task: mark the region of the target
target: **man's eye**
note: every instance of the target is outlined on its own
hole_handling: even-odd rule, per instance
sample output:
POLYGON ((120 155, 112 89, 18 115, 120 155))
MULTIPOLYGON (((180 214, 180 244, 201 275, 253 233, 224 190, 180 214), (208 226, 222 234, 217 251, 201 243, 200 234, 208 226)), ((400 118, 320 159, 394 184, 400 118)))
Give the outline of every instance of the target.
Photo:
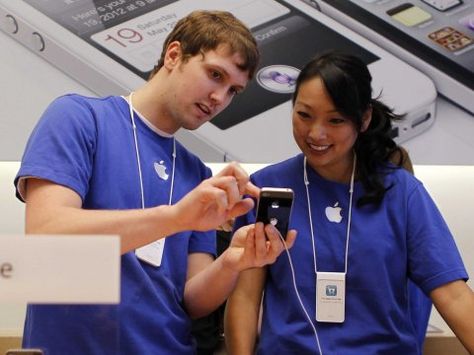
POLYGON ((233 96, 237 96, 236 95, 240 94, 241 91, 236 88, 232 87, 229 89, 229 93, 233 96))
POLYGON ((216 71, 211 71, 211 77, 215 79, 220 79, 222 76, 220 72, 216 71))

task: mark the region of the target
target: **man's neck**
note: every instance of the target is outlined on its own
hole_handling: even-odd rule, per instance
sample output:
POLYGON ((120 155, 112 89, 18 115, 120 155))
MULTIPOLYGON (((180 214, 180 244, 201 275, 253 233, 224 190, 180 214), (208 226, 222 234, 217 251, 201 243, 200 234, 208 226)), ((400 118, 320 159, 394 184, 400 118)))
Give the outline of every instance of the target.
MULTIPOLYGON (((135 91, 133 97, 133 105, 135 110, 139 112, 144 117, 154 126, 160 130, 172 135, 180 128, 175 126, 170 118, 170 115, 167 111, 163 101, 165 100, 164 93, 166 91, 166 87, 158 85, 160 81, 156 76, 150 81, 149 81, 143 86, 135 91)), ((162 83, 166 83, 166 80, 161 80, 162 83)), ((159 71, 155 76, 161 75, 159 71)))

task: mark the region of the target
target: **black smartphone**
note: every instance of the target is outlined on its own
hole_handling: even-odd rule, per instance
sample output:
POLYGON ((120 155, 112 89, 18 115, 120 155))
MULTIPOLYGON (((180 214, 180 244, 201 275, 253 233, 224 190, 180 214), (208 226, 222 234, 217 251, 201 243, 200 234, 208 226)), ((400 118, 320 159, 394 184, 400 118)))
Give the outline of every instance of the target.
POLYGON ((284 188, 262 187, 261 189, 257 207, 257 211, 256 222, 262 222, 265 224, 271 224, 275 226, 281 234, 283 238, 286 238, 292 209, 294 194, 293 190, 289 188, 284 188))

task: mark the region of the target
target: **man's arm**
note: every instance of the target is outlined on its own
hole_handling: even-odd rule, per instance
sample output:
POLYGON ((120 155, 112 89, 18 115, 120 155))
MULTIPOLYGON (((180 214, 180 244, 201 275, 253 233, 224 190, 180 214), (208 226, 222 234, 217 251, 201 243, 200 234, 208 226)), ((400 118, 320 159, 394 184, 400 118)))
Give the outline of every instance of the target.
POLYGON ((143 210, 138 209, 132 210, 87 210, 81 208, 82 202, 80 196, 72 190, 45 180, 28 179, 26 189, 26 213, 25 228, 27 234, 109 234, 121 235, 121 252, 124 253, 176 232, 179 224, 174 222, 177 218, 176 211, 169 206, 160 206, 143 210))
POLYGON ((458 280, 439 287, 433 290, 430 295, 436 308, 464 346, 468 350, 470 354, 474 354, 474 324, 472 320, 474 319, 474 293, 463 280, 458 280))
POLYGON ((26 218, 25 225, 27 234, 113 234, 121 236, 121 252, 125 253, 159 239, 182 231, 191 230, 204 231, 213 229, 227 221, 250 210, 253 206, 253 201, 249 198, 244 199, 240 197, 246 193, 253 195, 258 194, 258 188, 249 183, 247 174, 236 164, 230 164, 219 174, 202 182, 174 205, 164 205, 145 209, 123 210, 83 210, 80 196, 71 189, 45 180, 29 178, 26 183, 26 218))
MULTIPOLYGON (((190 255, 188 267, 188 280, 185 287, 184 297, 185 305, 189 315, 193 318, 198 318, 206 315, 214 310, 224 302, 235 286, 240 272, 251 268, 260 267, 274 262, 284 249, 277 230, 271 224, 264 227, 262 223, 243 227, 236 231, 229 247, 222 255, 213 262, 211 257, 199 253, 190 255)), ((289 249, 293 245, 296 235, 296 231, 292 230, 287 234, 286 244, 289 249)))

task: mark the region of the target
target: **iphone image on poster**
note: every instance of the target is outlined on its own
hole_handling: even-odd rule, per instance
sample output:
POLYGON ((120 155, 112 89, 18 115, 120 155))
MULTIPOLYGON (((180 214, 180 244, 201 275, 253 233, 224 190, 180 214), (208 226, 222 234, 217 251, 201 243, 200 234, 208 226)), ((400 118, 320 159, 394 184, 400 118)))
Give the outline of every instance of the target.
POLYGON ((433 121, 436 92, 429 78, 347 28, 299 0, 174 0, 106 0, 102 1, 80 0, 0 0, 1 27, 3 31, 100 95, 125 94, 143 85, 160 56, 163 42, 178 20, 195 9, 215 9, 231 11, 249 27, 257 40, 262 56, 255 78, 244 92, 236 97, 231 105, 209 123, 193 132, 182 130, 177 133, 178 138, 204 160, 213 161, 238 160, 248 162, 271 162, 281 160, 300 151, 291 137, 291 99, 296 78, 302 66, 318 52, 334 49, 344 50, 359 56, 369 67, 374 79, 373 83, 375 94, 383 93, 382 99, 400 113, 407 113, 406 127, 394 127, 393 138, 403 141, 425 130, 433 121), (400 78, 409 78, 410 86, 400 84, 400 78))
POLYGON ((457 6, 462 4, 464 2, 461 0, 420 0, 431 6, 437 10, 442 11, 447 11, 457 6))
POLYGON ((317 0, 322 12, 339 21, 378 44, 427 74, 435 83, 437 90, 446 97, 469 112, 474 114, 474 102, 472 98, 474 94, 474 0, 393 0, 389 1, 355 0, 317 0))

